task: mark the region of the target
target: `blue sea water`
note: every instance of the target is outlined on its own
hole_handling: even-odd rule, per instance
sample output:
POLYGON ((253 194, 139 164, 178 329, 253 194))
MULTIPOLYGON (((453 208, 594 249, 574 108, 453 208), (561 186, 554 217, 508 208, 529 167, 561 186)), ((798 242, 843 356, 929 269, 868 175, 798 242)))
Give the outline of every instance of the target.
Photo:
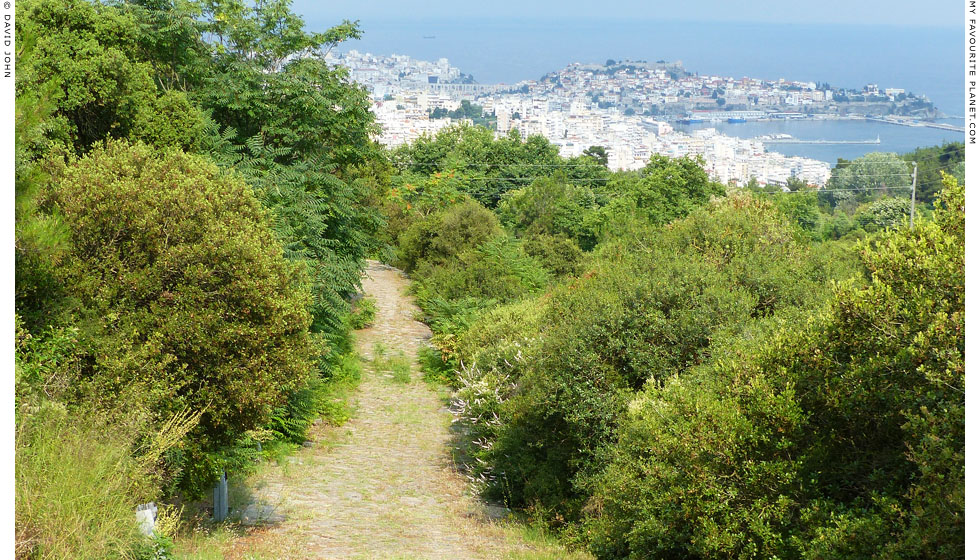
MULTIPOLYGON (((947 122, 963 124, 965 96, 964 59, 964 31, 960 28, 860 25, 667 22, 663 21, 554 19, 463 19, 389 20, 367 16, 360 20, 364 38, 341 44, 340 51, 355 49, 381 55, 406 54, 418 59, 433 60, 443 57, 481 83, 509 83, 536 78, 573 62, 602 63, 609 59, 682 61, 687 71, 724 76, 828 82, 833 86, 859 89, 870 82, 927 96, 944 113, 958 118, 947 122)), ((861 150, 904 150, 963 138, 962 134, 873 123, 761 123, 765 133, 788 132, 802 138, 819 137, 827 139, 872 138, 881 133, 881 146, 780 146, 775 150, 785 153, 801 151, 825 161, 851 156, 861 150)), ((324 14, 305 16, 311 30, 337 23, 324 14)), ((725 133, 747 137, 745 125, 732 125, 725 133)))
POLYGON ((914 151, 917 147, 940 145, 945 143, 964 140, 964 133, 928 128, 909 127, 877 122, 846 120, 779 120, 750 122, 735 124, 725 123, 707 123, 687 125, 674 124, 675 128, 688 132, 695 129, 712 127, 726 135, 744 138, 751 138, 769 134, 784 133, 802 140, 836 140, 859 141, 880 139, 880 144, 766 144, 767 150, 790 156, 802 156, 834 164, 838 158, 854 159, 870 152, 891 152, 901 154, 914 151))

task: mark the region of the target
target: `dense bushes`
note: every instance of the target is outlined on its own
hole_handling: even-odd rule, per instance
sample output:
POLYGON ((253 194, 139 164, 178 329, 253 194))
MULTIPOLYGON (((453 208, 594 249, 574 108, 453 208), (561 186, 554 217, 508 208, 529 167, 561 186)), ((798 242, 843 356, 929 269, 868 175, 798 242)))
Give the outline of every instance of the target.
POLYGON ((497 218, 493 213, 472 199, 466 199, 458 204, 445 208, 411 224, 398 238, 398 250, 396 263, 406 271, 413 272, 421 265, 438 266, 445 264, 461 253, 475 248, 494 237, 504 234, 497 218))
POLYGON ((793 229, 771 204, 747 195, 733 195, 664 228, 650 229, 607 243, 588 261, 588 272, 538 300, 541 312, 510 327, 521 329, 483 350, 471 340, 487 329, 497 332, 496 322, 519 320, 511 311, 488 314, 459 339, 463 363, 457 409, 468 416, 478 416, 475 435, 483 447, 472 452, 489 466, 476 474, 491 482, 491 490, 515 505, 538 505, 565 519, 576 518, 589 492, 631 394, 649 383, 655 387, 678 372, 707 361, 720 340, 751 332, 750 321, 820 300, 826 275, 793 229), (492 403, 491 394, 499 401, 483 413, 473 412, 473 402, 492 403))
POLYGON ((503 198, 497 211, 503 224, 520 237, 542 235, 562 237, 574 241, 582 250, 591 250, 596 243, 595 232, 590 230, 591 215, 597 206, 594 193, 587 187, 568 184, 560 179, 549 178, 536 180, 528 187, 508 192, 503 198))
POLYGON ((828 309, 808 324, 795 322, 771 324, 767 336, 734 348, 729 357, 673 378, 662 387, 652 385, 631 404, 611 460, 596 490, 586 533, 597 555, 606 558, 666 556, 675 557, 890 558, 963 557, 963 514, 964 386, 962 188, 949 184, 937 222, 891 233, 863 244, 862 259, 870 279, 868 287, 846 284, 839 287, 828 309))
POLYGON ((105 413, 151 413, 150 427, 187 406, 204 414, 186 448, 168 455, 170 475, 180 474, 185 489, 208 485, 226 457, 240 447, 244 433, 276 418, 278 430, 291 439, 320 412, 307 405, 319 386, 310 367, 319 366, 322 381, 342 367, 348 343, 348 296, 357 290, 365 256, 376 247, 373 236, 381 222, 379 212, 365 205, 369 186, 385 173, 378 147, 369 139, 374 125, 365 93, 319 59, 287 58, 358 35, 357 28, 347 22, 324 33, 306 33, 302 21, 281 4, 226 2, 221 7, 182 3, 104 3, 33 0, 18 4, 17 307, 25 327, 36 340, 72 337, 76 344, 56 361, 26 359, 17 397, 30 401, 54 400, 70 408, 86 400, 105 413), (40 164, 67 158, 63 165, 40 164))
POLYGON ((269 419, 271 409, 307 380, 316 350, 309 334, 308 292, 303 267, 286 262, 269 229, 267 216, 243 182, 222 173, 208 161, 175 151, 160 155, 146 146, 115 142, 57 170, 47 204, 58 211, 70 233, 71 248, 61 269, 80 331, 81 369, 76 390, 90 398, 114 399, 125 393, 136 394, 160 418, 186 407, 204 412, 198 438, 200 450, 215 450, 269 419))
POLYGON ((461 125, 442 131, 434 137, 421 139, 410 145, 399 147, 392 155, 395 165, 412 174, 424 176, 440 172, 453 172, 465 178, 463 182, 463 192, 490 208, 496 207, 503 195, 511 190, 529 185, 535 177, 550 175, 554 169, 572 167, 573 163, 558 156, 558 149, 542 136, 532 136, 523 142, 515 129, 502 139, 494 139, 494 133, 486 128, 461 125))
MULTIPOLYGON (((963 189, 949 179, 942 208, 920 220, 913 231, 901 227, 908 202, 884 198, 856 208, 855 219, 837 210, 866 239, 812 244, 827 216, 818 215, 815 195, 732 193, 659 228, 656 216, 616 211, 617 197, 603 200, 597 210, 627 225, 583 258, 581 276, 551 286, 544 296, 482 311, 459 329, 450 354, 457 362, 453 408, 469 442, 468 474, 489 494, 514 506, 536 509, 601 558, 941 558, 963 556, 963 189)), ((512 217, 511 203, 530 189, 505 196, 500 212, 512 217)))
POLYGON ((420 304, 436 335, 432 340, 441 352, 442 364, 425 355, 433 377, 445 376, 445 363, 456 365, 453 410, 466 430, 469 475, 489 493, 513 506, 537 508, 559 524, 582 519, 607 466, 620 451, 615 445, 633 397, 640 391, 667 390, 684 371, 700 371, 769 332, 770 324, 793 323, 828 297, 830 280, 847 277, 854 269, 845 249, 810 248, 824 221, 815 195, 801 193, 795 198, 734 192, 722 199, 723 189, 710 181, 696 160, 656 158, 640 172, 610 174, 589 185, 571 183, 558 171, 501 194, 494 215, 470 200, 458 201, 467 179, 455 176, 453 169, 466 169, 467 157, 456 150, 447 169, 448 147, 467 145, 466 129, 400 154, 433 157, 431 176, 392 190, 389 209, 398 228, 398 261, 412 272, 420 304), (554 281, 576 273, 578 278, 554 281))
POLYGON ((433 213, 412 224, 399 238, 399 262, 411 271, 416 281, 413 287, 419 304, 436 335, 435 341, 448 359, 455 359, 455 336, 464 330, 483 310, 495 305, 516 300, 543 290, 549 279, 549 274, 539 261, 527 254, 521 244, 504 232, 494 214, 471 199, 466 200, 433 213))
POLYGON ((432 297, 455 300, 471 297, 502 303, 514 300, 526 294, 537 292, 544 287, 549 278, 540 263, 526 254, 518 242, 502 234, 484 242, 475 248, 464 252, 442 266, 427 265, 418 270, 420 278, 424 278, 419 289, 420 299, 425 300, 432 297))
POLYGON ((522 238, 522 247, 527 254, 537 259, 546 270, 557 277, 572 275, 581 271, 581 265, 584 257, 584 253, 575 242, 566 237, 555 235, 540 234, 522 238))
POLYGON ((882 198, 858 209, 855 214, 855 223, 868 232, 872 232, 903 225, 908 223, 910 215, 910 201, 906 199, 890 198, 882 198))
POLYGON ((642 223, 660 225, 685 216, 710 200, 712 196, 722 196, 725 190, 720 184, 710 181, 698 159, 685 158, 672 158, 655 154, 645 168, 637 172, 622 172, 615 175, 597 191, 600 199, 608 200, 601 211, 603 230, 613 236, 627 228, 631 222, 638 220, 642 223))

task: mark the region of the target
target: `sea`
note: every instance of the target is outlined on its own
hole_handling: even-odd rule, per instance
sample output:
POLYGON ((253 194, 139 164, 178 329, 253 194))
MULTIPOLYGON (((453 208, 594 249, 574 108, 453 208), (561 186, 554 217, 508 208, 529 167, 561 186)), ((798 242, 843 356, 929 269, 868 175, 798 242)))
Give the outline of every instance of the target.
MULTIPOLYGON (((402 54, 429 61, 444 57, 481 84, 510 83, 537 78, 572 63, 603 63, 607 60, 681 61, 687 71, 710 75, 827 82, 836 87, 861 89, 867 84, 899 88, 928 97, 949 118, 941 121, 963 126, 965 95, 963 22, 951 22, 951 27, 922 27, 857 24, 851 25, 693 22, 616 19, 574 19, 456 18, 401 20, 365 17, 359 21, 364 37, 340 44, 339 51, 354 49, 379 55, 402 54)), ((881 144, 778 144, 769 150, 834 162, 840 157, 852 159, 870 151, 909 152, 920 146, 930 146, 965 139, 963 133, 861 121, 780 121, 691 125, 680 129, 713 126, 725 134, 746 138, 784 132, 801 139, 840 140, 871 140, 881 137, 881 144)), ((323 14, 303 14, 311 30, 338 23, 323 14)))

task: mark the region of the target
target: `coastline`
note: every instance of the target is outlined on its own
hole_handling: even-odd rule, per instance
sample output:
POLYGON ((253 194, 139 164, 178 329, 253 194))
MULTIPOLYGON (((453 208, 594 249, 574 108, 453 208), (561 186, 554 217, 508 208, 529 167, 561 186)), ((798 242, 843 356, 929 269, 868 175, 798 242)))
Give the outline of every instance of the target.
MULTIPOLYGON (((898 126, 931 128, 964 133, 965 127, 945 123, 935 122, 941 120, 950 120, 954 118, 943 115, 928 119, 918 119, 910 117, 894 115, 886 115, 881 117, 855 114, 838 115, 816 113, 818 114, 801 114, 797 116, 777 117, 768 116, 757 118, 746 117, 741 122, 770 122, 793 121, 862 121, 884 123, 898 126)), ((726 118, 712 118, 709 114, 697 116, 700 121, 709 123, 726 122, 737 124, 726 118)), ((690 120, 685 118, 672 119, 673 122, 680 122, 690 120)))

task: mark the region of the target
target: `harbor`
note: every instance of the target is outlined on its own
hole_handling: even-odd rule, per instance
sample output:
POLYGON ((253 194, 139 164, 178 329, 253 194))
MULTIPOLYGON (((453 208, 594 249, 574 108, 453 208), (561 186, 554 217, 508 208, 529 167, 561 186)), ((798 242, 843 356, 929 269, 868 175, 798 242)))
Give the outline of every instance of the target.
POLYGON ((803 139, 795 138, 787 134, 777 134, 775 135, 767 135, 754 138, 766 144, 803 144, 826 145, 856 145, 869 144, 874 145, 881 144, 880 134, 875 140, 837 140, 815 139, 803 139))
MULTIPOLYGON (((875 122, 901 126, 920 128, 930 128, 947 131, 965 133, 965 127, 952 124, 901 116, 884 116, 851 114, 845 115, 793 113, 780 113, 756 111, 694 111, 681 118, 677 118, 675 122, 685 125, 708 123, 717 123, 740 124, 751 122, 801 121, 830 121, 834 120, 875 122)), ((861 143, 878 143, 873 141, 860 142, 861 143)))
POLYGON ((680 123, 674 125, 679 129, 691 133, 698 129, 713 128, 722 134, 760 141, 767 150, 777 151, 786 155, 807 157, 834 164, 839 158, 854 159, 872 151, 899 153, 908 153, 920 146, 941 145, 947 142, 963 141, 963 132, 943 127, 901 126, 860 116, 852 118, 824 118, 751 120, 746 123, 710 122, 689 125, 680 123), (770 142, 762 139, 763 137, 787 139, 788 136, 796 141, 790 142, 782 141, 770 142))
POLYGON ((880 117, 866 116, 866 120, 876 122, 880 122, 895 125, 913 127, 921 127, 963 133, 965 133, 966 128, 946 123, 941 123, 929 121, 922 121, 914 119, 899 117, 880 117))

